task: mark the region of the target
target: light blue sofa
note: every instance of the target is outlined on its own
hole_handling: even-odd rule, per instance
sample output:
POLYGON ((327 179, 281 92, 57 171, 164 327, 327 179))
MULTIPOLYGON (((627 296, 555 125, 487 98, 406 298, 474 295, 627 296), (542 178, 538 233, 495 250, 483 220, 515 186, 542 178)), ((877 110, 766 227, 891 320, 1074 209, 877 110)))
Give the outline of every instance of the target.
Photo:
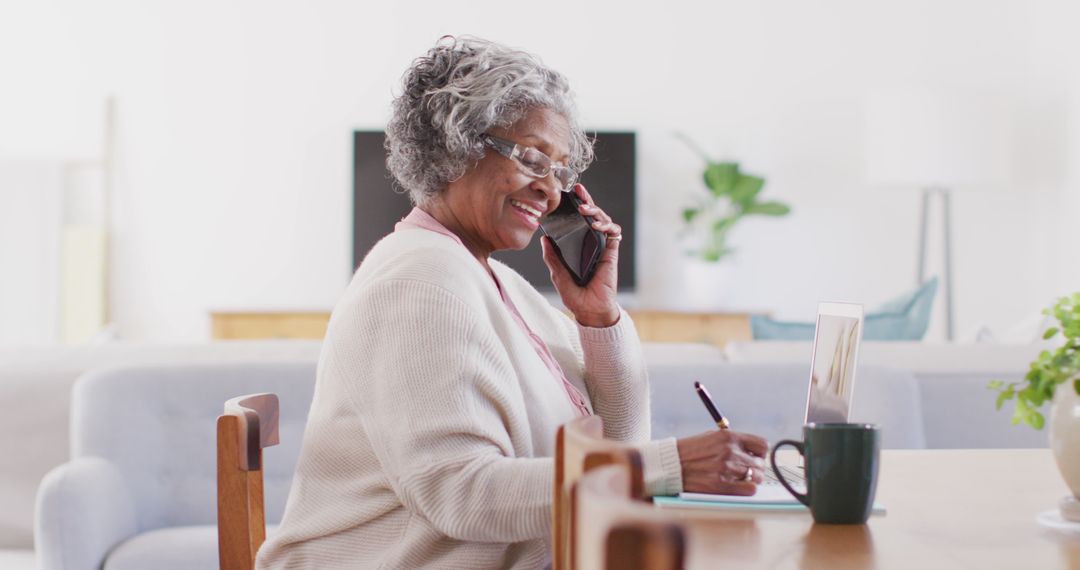
MULTIPOLYGON (((281 445, 265 450, 267 522, 278 523, 282 514, 314 386, 315 364, 264 364, 182 365, 109 369, 87 373, 76 382, 72 399, 72 459, 49 473, 39 488, 35 529, 36 544, 41 570, 150 570, 216 568, 215 445, 214 421, 226 399, 242 394, 265 391, 278 393, 281 401, 281 445)), ((648 357, 653 384, 654 436, 688 435, 713 428, 691 387, 695 378, 705 382, 739 429, 758 433, 773 440, 799 434, 806 391, 805 366, 731 365, 705 357, 677 358, 678 353, 648 357)), ((921 447, 924 442, 917 385, 911 375, 900 371, 865 369, 861 375, 856 416, 883 424, 886 447, 921 447)))
MULTIPOLYGON (((689 365, 678 363, 658 363, 650 366, 652 381, 653 438, 690 435, 714 428, 714 424, 692 388, 694 379, 706 385, 718 406, 732 423, 734 429, 758 434, 773 442, 786 438, 801 439, 807 393, 809 366, 790 364, 715 364, 689 365)), ((917 381, 908 371, 863 366, 858 373, 851 420, 875 423, 882 427, 883 446, 887 448, 916 449, 926 447, 920 391, 917 381)))
MULTIPOLYGON (((1005 448, 1032 448, 1049 446, 1047 432, 1011 424, 1011 406, 1000 411, 994 406, 997 393, 986 388, 991 380, 1019 381, 1025 377, 1030 363, 1047 346, 1040 344, 1009 345, 989 344, 942 344, 911 342, 864 342, 860 349, 859 376, 855 392, 856 412, 863 403, 861 393, 864 386, 874 383, 872 377, 864 377, 864 373, 874 369, 902 369, 914 376, 918 389, 922 427, 926 447, 932 449, 1005 448)), ((726 360, 732 365, 793 366, 807 370, 812 353, 811 342, 730 342, 725 351, 726 360)))

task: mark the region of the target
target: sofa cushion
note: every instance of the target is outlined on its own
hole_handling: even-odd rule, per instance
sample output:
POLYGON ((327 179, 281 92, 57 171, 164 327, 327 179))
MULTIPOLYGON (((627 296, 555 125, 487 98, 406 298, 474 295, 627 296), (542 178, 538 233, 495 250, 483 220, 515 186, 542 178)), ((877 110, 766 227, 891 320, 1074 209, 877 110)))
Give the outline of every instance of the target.
POLYGON ((141 533, 117 546, 110 554, 104 565, 104 570, 210 570, 218 568, 217 539, 216 527, 210 525, 173 527, 141 533))
POLYGON ((924 424, 928 446, 937 449, 1000 448, 1041 448, 1050 445, 1047 430, 1035 430, 1024 424, 1016 425, 1011 423, 1012 407, 1008 405, 999 410, 995 406, 997 392, 986 388, 990 379, 1020 380, 1024 375, 1008 376, 972 373, 942 374, 932 379, 921 379, 920 389, 923 396, 924 424))
MULTIPOLYGON (((864 317, 863 340, 888 341, 922 340, 927 330, 931 311, 938 284, 936 276, 914 290, 889 301, 870 311, 864 317)), ((755 340, 811 340, 814 334, 815 322, 785 322, 762 316, 752 316, 751 321, 752 335, 755 340)))
MULTIPOLYGON (((174 527, 141 533, 117 546, 111 553, 104 566, 104 570, 214 570, 218 569, 217 536, 216 527, 211 525, 174 527)), ((272 532, 277 526, 270 525, 267 532, 272 532)))
MULTIPOLYGON (((917 376, 933 377, 952 374, 985 374, 989 377, 1020 378, 1027 372, 1030 363, 1045 346, 1039 345, 1003 345, 968 343, 890 342, 867 341, 861 344, 859 354, 859 366, 877 366, 909 370, 917 376)), ((724 349, 726 360, 736 363, 802 364, 809 369, 812 353, 812 343, 808 341, 776 342, 730 342, 724 349)))
MULTIPOLYGON (((1028 364, 1042 349, 1042 345, 945 344, 906 342, 864 342, 860 350, 860 377, 864 367, 888 366, 910 370, 917 380, 921 399, 923 430, 928 448, 1018 448, 1047 447, 1048 441, 1044 432, 1010 424, 1010 409, 996 410, 994 403, 997 393, 986 388, 992 379, 1011 381, 1022 380, 1028 369, 1028 364)), ((730 343, 724 351, 732 363, 797 364, 807 367, 811 356, 811 342, 754 342, 730 343)), ((857 385, 855 397, 857 407, 861 389, 857 385)))
MULTIPOLYGON (((736 430, 758 434, 772 442, 785 438, 801 439, 809 377, 809 364, 652 364, 649 368, 652 392, 653 438, 688 436, 716 428, 693 390, 693 381, 698 380, 707 386, 721 411, 729 418, 736 430)), ((922 448, 927 446, 923 428, 919 388, 916 379, 909 372, 885 368, 861 367, 853 398, 852 421, 865 421, 879 424, 883 431, 883 446, 887 448, 922 448)))

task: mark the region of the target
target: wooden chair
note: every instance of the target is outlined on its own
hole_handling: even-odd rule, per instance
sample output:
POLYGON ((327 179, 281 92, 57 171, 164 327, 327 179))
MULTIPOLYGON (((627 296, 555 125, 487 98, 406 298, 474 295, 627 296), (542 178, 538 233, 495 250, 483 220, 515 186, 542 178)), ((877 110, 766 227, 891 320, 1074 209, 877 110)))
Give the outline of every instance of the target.
POLYGON ((256 553, 266 538, 262 461, 262 449, 279 443, 279 402, 276 394, 265 393, 242 396, 228 400, 224 406, 224 412, 217 420, 218 545, 220 570, 253 570, 256 553))
POLYGON ((552 536, 553 548, 553 570, 570 570, 575 568, 576 535, 574 531, 577 516, 573 495, 574 485, 585 472, 600 466, 614 464, 624 466, 630 474, 630 493, 636 500, 644 497, 644 485, 641 456, 639 452, 626 443, 603 439, 603 420, 596 415, 577 419, 559 427, 556 438, 552 536))
POLYGON ((632 476, 625 466, 616 464, 598 468, 587 472, 575 486, 575 502, 580 514, 575 531, 578 536, 577 567, 586 570, 597 568, 628 570, 676 570, 684 567, 686 549, 684 532, 681 526, 645 503, 635 500, 632 491, 632 476))
POLYGON ((606 545, 606 559, 605 568, 609 570, 678 570, 684 568, 686 544, 683 529, 675 523, 639 522, 618 524, 610 531, 606 545))

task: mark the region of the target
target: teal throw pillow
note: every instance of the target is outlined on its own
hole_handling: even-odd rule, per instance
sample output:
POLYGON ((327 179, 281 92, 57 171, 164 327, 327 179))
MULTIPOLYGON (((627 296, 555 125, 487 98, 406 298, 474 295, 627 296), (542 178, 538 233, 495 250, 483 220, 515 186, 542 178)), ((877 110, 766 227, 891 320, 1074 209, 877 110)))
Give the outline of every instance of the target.
MULTIPOLYGON (((877 341, 915 341, 922 340, 928 328, 933 302, 938 286, 938 278, 934 277, 924 283, 918 288, 883 304, 867 314, 864 319, 863 339, 877 341)), ((753 340, 813 340, 815 322, 793 322, 779 321, 768 317, 752 316, 751 321, 753 340)))

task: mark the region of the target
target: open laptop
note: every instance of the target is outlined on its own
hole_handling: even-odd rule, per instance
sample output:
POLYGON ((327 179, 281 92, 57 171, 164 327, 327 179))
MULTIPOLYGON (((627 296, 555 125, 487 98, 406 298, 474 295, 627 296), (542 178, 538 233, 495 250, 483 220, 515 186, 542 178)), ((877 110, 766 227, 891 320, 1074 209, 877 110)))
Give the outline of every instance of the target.
MULTIPOLYGON (((863 326, 864 314, 862 305, 847 303, 824 302, 819 303, 811 361, 811 367, 804 423, 841 423, 849 421, 850 412, 855 384, 855 374, 863 326)), ((805 485, 801 468, 781 467, 785 478, 790 484, 805 485)), ((765 484, 780 486, 773 472, 767 468, 765 475, 765 484)))
MULTIPOLYGON (((859 304, 825 302, 819 303, 806 399, 805 423, 848 422, 855 384, 855 375, 864 317, 863 308, 859 304)), ((753 496, 720 495, 683 492, 678 499, 695 503, 759 504, 784 505, 797 504, 796 500, 779 482, 771 469, 766 468, 763 481, 753 496)), ((786 481, 794 487, 805 489, 805 480, 802 467, 779 466, 786 481)))

